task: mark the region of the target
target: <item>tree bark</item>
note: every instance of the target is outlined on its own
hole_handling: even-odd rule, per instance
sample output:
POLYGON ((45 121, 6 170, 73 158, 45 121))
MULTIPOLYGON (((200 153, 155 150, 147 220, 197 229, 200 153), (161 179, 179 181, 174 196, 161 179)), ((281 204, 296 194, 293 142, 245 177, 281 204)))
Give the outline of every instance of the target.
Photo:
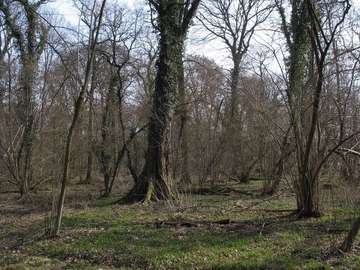
POLYGON ((24 14, 25 18, 24 20, 17 18, 17 15, 12 14, 13 11, 10 6, 13 3, 1 1, 0 6, 0 11, 4 17, 4 21, 10 32, 11 38, 13 38, 20 56, 20 64, 18 102, 16 105, 16 116, 21 126, 19 130, 23 129, 20 141, 13 151, 15 152, 16 158, 9 162, 8 168, 18 186, 21 198, 35 185, 32 185, 32 172, 33 152, 36 135, 36 122, 34 90, 37 69, 40 57, 46 44, 47 34, 45 27, 39 21, 39 17, 37 12, 43 3, 40 1, 30 2, 26 0, 18 3, 20 8, 17 12, 24 14))
POLYGON ((88 122, 88 141, 89 145, 87 161, 87 167, 86 176, 84 182, 84 184, 90 184, 92 180, 93 162, 94 157, 93 144, 94 144, 93 137, 94 136, 93 131, 93 125, 94 127, 93 120, 93 113, 92 108, 94 99, 94 95, 96 79, 96 74, 97 70, 93 68, 91 82, 91 87, 89 93, 89 101, 88 122))
MULTIPOLYGON (((342 16, 338 21, 330 32, 326 32, 319 18, 319 11, 313 1, 309 0, 303 1, 292 1, 292 10, 290 26, 286 23, 285 10, 277 0, 276 3, 281 17, 283 32, 289 49, 288 66, 289 79, 287 93, 291 123, 295 140, 297 159, 298 178, 295 184, 297 191, 297 195, 298 213, 299 217, 310 217, 319 215, 318 194, 318 180, 321 168, 329 155, 321 156, 315 143, 319 122, 319 116, 321 100, 321 95, 323 91, 323 87, 325 60, 337 29, 343 22, 346 15, 350 7, 348 0, 343 2, 342 16), (310 100, 306 101, 305 96, 310 96, 310 100), (310 107, 308 102, 311 102, 310 107)), ((325 19, 330 20, 333 18, 326 18, 325 19)))
POLYGON ((342 244, 340 248, 340 250, 344 252, 348 252, 350 251, 352 247, 356 237, 360 229, 360 217, 358 217, 355 221, 347 236, 342 244))
POLYGON ((171 124, 175 105, 178 100, 178 91, 179 67, 182 63, 182 55, 186 34, 192 19, 201 0, 193 0, 190 6, 190 2, 167 0, 150 0, 149 2, 157 14, 157 23, 155 27, 160 36, 159 45, 159 56, 157 62, 157 70, 151 115, 149 120, 148 135, 148 144, 144 167, 134 187, 121 201, 126 202, 130 202, 169 199, 172 195, 172 184, 168 174, 168 162, 169 148, 168 141, 170 136, 171 124))
POLYGON ((174 178, 180 172, 180 184, 184 184, 186 185, 191 183, 190 175, 189 170, 189 164, 188 141, 188 110, 186 102, 186 90, 184 69, 183 60, 179 68, 178 80, 179 104, 177 111, 176 109, 176 114, 179 118, 177 123, 178 131, 177 146, 176 165, 174 169, 174 178))

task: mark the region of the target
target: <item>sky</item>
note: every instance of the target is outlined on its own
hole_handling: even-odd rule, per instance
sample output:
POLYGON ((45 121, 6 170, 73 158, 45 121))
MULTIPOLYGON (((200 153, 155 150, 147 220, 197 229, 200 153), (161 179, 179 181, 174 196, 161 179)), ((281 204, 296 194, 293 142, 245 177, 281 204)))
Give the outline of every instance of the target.
MULTIPOLYGON (((219 43, 214 43, 198 45, 194 44, 188 44, 187 49, 187 53, 203 54, 211 58, 216 54, 216 62, 223 66, 227 66, 229 58, 227 50, 219 50, 219 48, 224 48, 224 45, 218 42, 219 43)), ((73 25, 79 25, 79 14, 77 9, 73 5, 73 0, 54 0, 47 4, 58 13, 64 15, 67 21, 73 25)), ((121 3, 128 6, 132 8, 136 6, 144 5, 145 0, 141 1, 137 0, 108 0, 108 3, 114 1, 121 3)), ((360 6, 360 0, 351 0, 352 4, 352 9, 359 12, 360 6)), ((95 0, 81 0, 87 2, 91 5, 95 0)), ((102 0, 97 0, 100 4, 101 1, 102 0)))
MULTIPOLYGON (((186 48, 186 54, 190 54, 203 55, 210 58, 215 60, 219 65, 223 67, 228 66, 229 58, 227 50, 219 50, 219 48, 224 46, 219 42, 215 43, 215 42, 203 44, 194 43, 188 40, 186 48)), ((64 16, 66 21, 72 25, 72 26, 77 28, 80 22, 79 11, 75 8, 73 4, 74 0, 52 0, 45 5, 51 8, 50 9, 54 10, 55 14, 60 14, 59 16, 64 16)), ((122 4, 126 5, 132 8, 144 6, 145 0, 108 0, 107 5, 111 2, 118 2, 122 4)), ((86 3, 93 4, 95 0, 80 0, 86 3)), ((96 0, 100 4, 102 0, 96 0)), ((144 7, 144 8, 148 9, 148 6, 144 7)))
MULTIPOLYGON (((77 25, 79 21, 79 19, 78 10, 74 7, 73 2, 73 0, 54 0, 56 1, 51 1, 46 5, 49 6, 57 12, 65 16, 66 20, 70 22, 72 24, 77 25)), ((116 0, 117 2, 125 4, 130 7, 135 7, 136 3, 136 0, 116 0)), ((93 0, 84 0, 90 4, 91 4, 95 1, 93 0)), ((100 0, 97 1, 100 3, 100 0)), ((137 1, 138 3, 141 1, 137 1)))

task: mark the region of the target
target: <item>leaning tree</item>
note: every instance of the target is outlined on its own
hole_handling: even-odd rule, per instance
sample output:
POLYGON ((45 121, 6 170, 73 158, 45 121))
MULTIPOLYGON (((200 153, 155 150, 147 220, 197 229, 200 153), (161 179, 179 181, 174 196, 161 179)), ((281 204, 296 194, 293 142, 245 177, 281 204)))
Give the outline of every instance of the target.
POLYGON ((82 85, 74 106, 74 110, 72 120, 68 132, 66 139, 66 143, 64 153, 64 159, 62 173, 61 184, 61 188, 58 200, 57 208, 57 212, 53 227, 49 232, 50 236, 54 237, 59 235, 64 205, 65 198, 69 177, 71 151, 73 143, 74 134, 83 106, 87 91, 90 78, 91 72, 95 57, 97 45, 103 17, 104 11, 106 4, 106 0, 102 0, 101 7, 98 15, 95 14, 96 6, 96 1, 93 6, 94 28, 95 32, 93 38, 91 34, 89 41, 89 57, 86 66, 85 76, 84 81, 82 85))

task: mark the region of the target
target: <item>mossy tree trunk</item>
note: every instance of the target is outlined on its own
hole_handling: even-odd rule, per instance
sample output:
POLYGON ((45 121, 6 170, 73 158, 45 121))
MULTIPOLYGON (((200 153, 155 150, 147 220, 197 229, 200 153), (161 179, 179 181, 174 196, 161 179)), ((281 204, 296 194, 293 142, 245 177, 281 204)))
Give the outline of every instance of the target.
MULTIPOLYGON (((299 217, 311 217, 319 215, 318 190, 317 188, 320 171, 327 158, 331 155, 332 151, 322 156, 319 144, 320 136, 317 132, 319 128, 319 119, 321 99, 323 88, 325 61, 329 51, 330 46, 335 36, 337 29, 342 24, 347 13, 350 7, 348 1, 342 2, 342 14, 331 30, 324 30, 320 17, 321 13, 318 9, 316 3, 311 0, 296 0, 292 2, 292 10, 290 24, 286 23, 285 9, 278 0, 276 2, 282 21, 282 28, 288 46, 289 56, 287 60, 288 68, 288 80, 287 97, 292 128, 295 140, 297 159, 298 178, 295 184, 297 191, 297 204, 299 217)), ((331 21, 333 18, 328 17, 323 19, 331 21)), ((340 143, 335 147, 339 147, 340 143)))
POLYGON ((20 72, 19 73, 19 86, 17 91, 16 120, 20 125, 18 130, 21 135, 18 143, 10 148, 14 158, 10 158, 7 162, 7 166, 19 189, 20 195, 23 196, 34 186, 32 174, 33 170, 33 151, 36 138, 36 125, 37 121, 36 116, 35 95, 34 90, 39 60, 45 46, 47 37, 47 30, 41 22, 38 12, 44 1, 34 1, 23 0, 19 1, 0 1, 0 11, 3 17, 5 25, 9 30, 10 34, 19 53, 20 72))
POLYGON ((159 54, 157 62, 157 69, 151 114, 150 116, 148 130, 148 144, 144 167, 133 188, 121 201, 130 202, 169 199, 172 195, 172 183, 169 177, 168 172, 169 159, 168 158, 169 151, 168 147, 173 113, 175 105, 178 100, 178 90, 179 68, 182 63, 182 56, 186 34, 192 19, 201 0, 186 1, 180 0, 150 0, 151 10, 156 13, 157 20, 154 26, 159 34, 159 54))

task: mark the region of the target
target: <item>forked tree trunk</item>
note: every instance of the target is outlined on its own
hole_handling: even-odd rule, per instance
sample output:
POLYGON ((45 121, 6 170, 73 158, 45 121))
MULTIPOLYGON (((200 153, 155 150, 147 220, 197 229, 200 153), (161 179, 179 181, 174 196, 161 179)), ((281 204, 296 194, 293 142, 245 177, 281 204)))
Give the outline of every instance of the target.
POLYGON ((314 177, 309 177, 305 175, 298 181, 297 202, 297 206, 298 208, 297 213, 298 217, 319 217, 320 215, 318 199, 318 194, 317 179, 314 179, 314 177))
MULTIPOLYGON (((324 29, 320 17, 322 12, 318 9, 316 1, 308 0, 302 1, 292 1, 292 11, 290 25, 286 22, 285 11, 281 1, 274 2, 278 8, 282 21, 283 32, 289 49, 288 66, 289 80, 287 93, 291 122, 296 144, 297 162, 298 171, 297 192, 298 215, 308 217, 319 215, 319 210, 317 194, 317 186, 321 168, 324 164, 324 160, 330 156, 325 157, 321 156, 315 143, 316 137, 322 135, 317 133, 319 122, 319 118, 321 99, 323 88, 325 61, 331 44, 335 36, 337 29, 344 21, 345 17, 349 10, 350 6, 349 1, 342 1, 343 6, 342 15, 338 21, 330 31, 324 29), (309 85, 314 87, 310 91, 311 104, 310 106, 304 102, 304 97, 310 94, 305 91, 309 88, 309 85), (313 82, 309 84, 312 78, 314 78, 313 82), (309 45, 312 47, 309 52, 309 45)), ((328 20, 333 18, 324 18, 328 20)))

